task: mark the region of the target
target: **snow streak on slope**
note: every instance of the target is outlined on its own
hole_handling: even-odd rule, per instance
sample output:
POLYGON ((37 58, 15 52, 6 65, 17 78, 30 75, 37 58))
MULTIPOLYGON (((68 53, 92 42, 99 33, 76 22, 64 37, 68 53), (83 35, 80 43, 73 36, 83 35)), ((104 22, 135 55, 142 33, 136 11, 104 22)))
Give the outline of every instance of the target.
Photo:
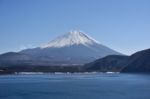
POLYGON ((43 48, 48 48, 52 47, 57 48, 65 47, 66 46, 77 45, 81 44, 86 46, 95 44, 99 44, 99 42, 95 40, 91 37, 90 37, 82 32, 78 31, 72 31, 68 33, 55 39, 51 41, 47 44, 43 46, 40 47, 43 48))

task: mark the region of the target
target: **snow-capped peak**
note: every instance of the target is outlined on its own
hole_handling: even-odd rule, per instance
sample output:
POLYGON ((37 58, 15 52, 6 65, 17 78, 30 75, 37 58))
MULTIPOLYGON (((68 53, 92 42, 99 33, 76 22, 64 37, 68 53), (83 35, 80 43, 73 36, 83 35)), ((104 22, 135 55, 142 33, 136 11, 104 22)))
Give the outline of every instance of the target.
POLYGON ((47 44, 46 43, 43 47, 42 45, 41 48, 45 48, 54 47, 58 48, 66 46, 77 45, 82 44, 87 46, 90 45, 97 43, 100 43, 84 33, 80 31, 72 31, 68 33, 55 39, 51 41, 47 44))

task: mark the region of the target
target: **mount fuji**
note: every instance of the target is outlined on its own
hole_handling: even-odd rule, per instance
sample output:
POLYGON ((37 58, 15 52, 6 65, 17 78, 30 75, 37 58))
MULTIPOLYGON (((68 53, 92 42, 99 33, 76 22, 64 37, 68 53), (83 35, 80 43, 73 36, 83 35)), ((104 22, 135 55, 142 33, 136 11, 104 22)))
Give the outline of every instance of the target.
POLYGON ((2 55, 0 55, 0 64, 2 59, 4 63, 5 62, 10 62, 16 65, 17 63, 21 64, 21 63, 41 66, 58 65, 64 65, 62 66, 69 65, 81 65, 96 60, 96 59, 104 57, 108 55, 120 55, 122 54, 109 48, 101 44, 97 41, 91 37, 84 33, 80 31, 72 31, 70 32, 65 34, 53 40, 46 44, 39 47, 30 49, 26 49, 16 53, 6 53, 2 55))

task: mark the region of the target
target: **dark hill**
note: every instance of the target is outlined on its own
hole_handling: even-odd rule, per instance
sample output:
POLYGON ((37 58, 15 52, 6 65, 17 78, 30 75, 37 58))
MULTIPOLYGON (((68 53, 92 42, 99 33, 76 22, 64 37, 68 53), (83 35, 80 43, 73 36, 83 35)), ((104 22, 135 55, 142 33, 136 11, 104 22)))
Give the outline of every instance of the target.
POLYGON ((112 71, 119 71, 126 66, 123 65, 127 62, 128 58, 128 56, 124 56, 114 55, 109 55, 111 56, 107 56, 103 58, 102 58, 90 63, 85 65, 85 69, 89 71, 99 71, 103 72, 112 71))
POLYGON ((150 72, 150 49, 148 49, 146 50, 140 51, 130 56, 126 56, 114 55, 107 56, 103 58, 90 63, 85 65, 85 69, 89 71, 114 71, 129 72, 150 72))
POLYGON ((136 53, 130 56, 129 59, 128 64, 127 62, 126 67, 121 71, 124 72, 150 72, 150 49, 146 49, 148 50, 144 50, 136 53))

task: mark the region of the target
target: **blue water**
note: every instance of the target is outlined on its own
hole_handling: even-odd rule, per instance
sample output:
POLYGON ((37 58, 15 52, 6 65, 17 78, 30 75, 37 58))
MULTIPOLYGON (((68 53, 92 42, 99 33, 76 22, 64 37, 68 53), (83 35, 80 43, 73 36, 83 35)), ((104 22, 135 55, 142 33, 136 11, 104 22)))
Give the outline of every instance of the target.
POLYGON ((45 74, 41 75, 1 75, 0 78, 0 99, 150 99, 150 75, 130 74, 56 74, 58 75, 50 74, 45 74))

